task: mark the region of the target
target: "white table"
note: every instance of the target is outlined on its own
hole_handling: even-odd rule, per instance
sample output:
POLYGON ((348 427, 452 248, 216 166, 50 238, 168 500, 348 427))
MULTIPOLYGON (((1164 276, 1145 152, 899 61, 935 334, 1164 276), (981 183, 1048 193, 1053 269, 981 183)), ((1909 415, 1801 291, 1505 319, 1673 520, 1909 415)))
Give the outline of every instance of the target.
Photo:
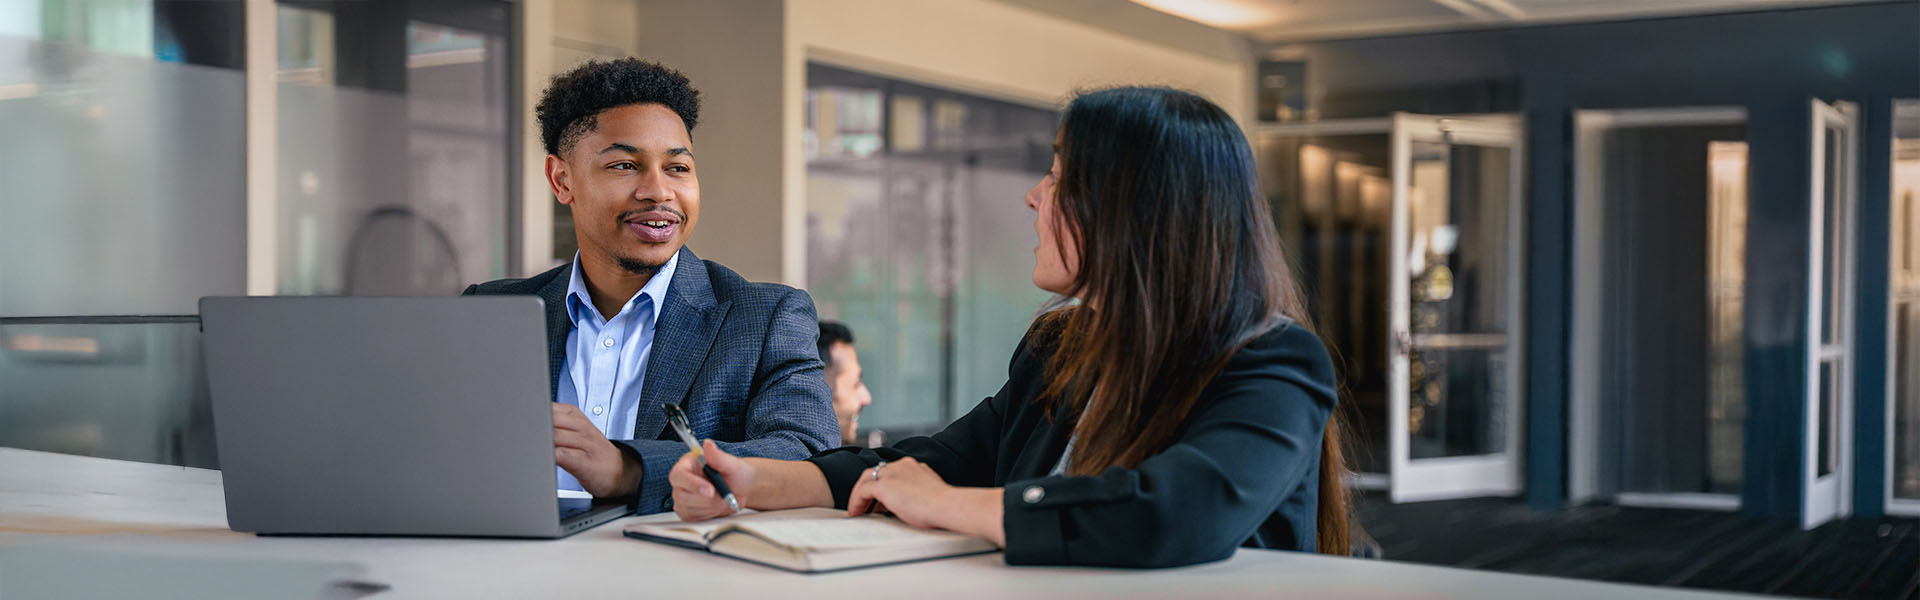
POLYGON ((1579 598, 1736 598, 1730 595, 1281 552, 1240 549, 1230 560, 1184 568, 1160 570, 1010 567, 994 554, 816 575, 794 574, 706 553, 623 538, 619 529, 634 519, 672 518, 668 514, 619 520, 562 540, 538 541, 413 538, 263 538, 226 529, 220 472, 0 448, 0 547, 45 544, 214 559, 342 560, 363 566, 359 578, 392 586, 375 598, 467 597, 474 598, 568 597, 573 598, 648 597, 687 599, 853 598, 862 600, 948 598, 1513 598, 1567 600, 1579 598))

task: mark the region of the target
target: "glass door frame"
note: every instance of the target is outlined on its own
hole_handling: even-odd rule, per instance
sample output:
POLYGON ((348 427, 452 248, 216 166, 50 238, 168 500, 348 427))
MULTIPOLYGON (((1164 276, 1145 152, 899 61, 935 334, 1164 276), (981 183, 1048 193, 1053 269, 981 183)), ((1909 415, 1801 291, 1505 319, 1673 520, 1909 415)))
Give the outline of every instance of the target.
MULTIPOLYGON (((1399 113, 1386 117, 1335 119, 1322 121, 1260 125, 1253 130, 1256 139, 1375 135, 1387 136, 1393 149, 1395 203, 1405 201, 1404 183, 1411 174, 1400 165, 1403 156, 1410 160, 1411 143, 1416 130, 1421 140, 1448 143, 1455 140, 1510 149, 1508 219, 1508 316, 1507 349, 1512 358, 1505 383, 1510 396, 1506 456, 1492 462, 1478 456, 1421 459, 1417 462, 1442 461, 1440 465, 1414 464, 1407 452, 1407 363, 1404 353, 1389 350, 1389 363, 1395 365, 1389 392, 1389 469, 1387 473, 1352 473, 1347 484, 1355 489, 1388 491, 1394 502, 1412 501, 1482 495, 1517 495, 1522 488, 1524 414, 1525 394, 1520 385, 1526 362, 1521 341, 1525 339, 1525 321, 1522 261, 1525 195, 1523 185, 1526 156, 1520 118, 1510 113, 1427 115, 1399 113), (1446 478, 1464 474, 1470 478, 1467 485, 1448 484, 1446 478), (1486 477, 1489 461, 1498 475, 1486 477)), ((1389 303, 1389 334, 1389 349, 1403 348, 1402 339, 1410 342, 1408 282, 1394 274, 1405 270, 1405 205, 1397 205, 1394 224, 1402 240, 1393 253, 1389 272, 1380 274, 1392 281, 1394 302, 1389 303)))
POLYGON ((1575 165, 1572 239, 1573 255, 1568 424, 1568 504, 1576 505, 1606 497, 1623 505, 1733 511, 1741 506, 1741 497, 1733 494, 1691 493, 1621 493, 1604 484, 1600 459, 1606 443, 1602 432, 1602 377, 1600 360, 1605 330, 1601 289, 1604 285, 1605 253, 1604 159, 1602 130, 1617 127, 1680 127, 1748 124, 1747 109, 1735 106, 1574 110, 1573 144, 1575 165))
POLYGON ((1800 521, 1803 530, 1852 513, 1854 388, 1854 306, 1858 251, 1853 247, 1859 220, 1856 216, 1859 144, 1859 110, 1850 102, 1831 103, 1810 100, 1809 207, 1806 385, 1803 400, 1802 472, 1800 521), (1837 154, 1840 174, 1833 179, 1838 189, 1835 203, 1840 213, 1838 225, 1842 238, 1837 248, 1842 255, 1836 264, 1844 272, 1834 286, 1838 298, 1834 324, 1834 343, 1827 343, 1821 331, 1826 310, 1823 288, 1827 246, 1824 205, 1827 189, 1827 132, 1839 131, 1837 154), (1835 468, 1826 476, 1819 475, 1817 462, 1820 448, 1820 370, 1823 364, 1834 363, 1832 432, 1830 453, 1835 468))
MULTIPOLYGON (((1392 215, 1389 276, 1391 305, 1389 316, 1389 382, 1388 439, 1390 473, 1389 497, 1395 502, 1520 494, 1523 485, 1525 392, 1521 385, 1526 367, 1522 252, 1524 245, 1524 173, 1526 154, 1520 120, 1509 115, 1443 116, 1396 113, 1392 117, 1391 147, 1392 215), (1502 385, 1507 393, 1503 450, 1490 454, 1413 459, 1410 454, 1410 353, 1415 346, 1449 344, 1443 339, 1415 337, 1411 330, 1411 296, 1408 259, 1411 242, 1411 213, 1412 149, 1415 142, 1507 148, 1508 158, 1505 280, 1509 322, 1503 339, 1508 365, 1502 385)), ((1465 337, 1481 337, 1487 334, 1459 334, 1465 337)))
MULTIPOLYGON (((1253 130, 1256 151, 1261 140, 1279 138, 1309 139, 1315 137, 1379 135, 1392 137, 1394 122, 1392 117, 1350 118, 1319 121, 1260 125, 1253 130)), ((1391 487, 1392 473, 1388 472, 1353 472, 1348 474, 1347 484, 1350 488, 1374 491, 1385 491, 1391 487)), ((1361 429, 1357 425, 1349 430, 1361 429)), ((1351 398, 1342 398, 1343 403, 1351 398)), ((1286 240, 1289 244, 1295 240, 1286 240)))
MULTIPOLYGON (((1885 388, 1885 466, 1884 501, 1885 513, 1892 516, 1920 517, 1920 499, 1899 497, 1895 492, 1896 453, 1900 439, 1895 428, 1899 399, 1896 394, 1899 389, 1895 382, 1900 368, 1893 363, 1899 356, 1897 345, 1898 336, 1890 330, 1885 355, 1887 361, 1885 388)), ((1914 251, 1899 246, 1901 226, 1920 227, 1920 200, 1906 208, 1909 222, 1904 224, 1894 217, 1902 215, 1899 209, 1900 196, 1891 196, 1889 200, 1889 254, 1888 311, 1886 323, 1891 327, 1898 322, 1900 291, 1899 276, 1895 274, 1904 257, 1894 253, 1914 251)), ((1888 155, 1892 160, 1890 178, 1897 182, 1900 138, 1898 126, 1900 115, 1908 108, 1920 113, 1920 98, 1910 99, 1895 99, 1892 104, 1896 126, 1895 131, 1888 141, 1890 146, 1888 155)), ((1890 186, 1889 194, 1896 194, 1900 190, 1890 186)))

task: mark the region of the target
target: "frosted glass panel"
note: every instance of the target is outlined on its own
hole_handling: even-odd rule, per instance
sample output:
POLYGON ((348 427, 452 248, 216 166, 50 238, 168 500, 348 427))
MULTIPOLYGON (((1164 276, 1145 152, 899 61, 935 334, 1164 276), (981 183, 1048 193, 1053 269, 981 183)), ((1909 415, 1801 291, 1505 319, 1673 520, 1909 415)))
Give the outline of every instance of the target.
POLYGON ((998 390, 1007 377, 1010 357, 1040 308, 1051 296, 1032 284, 1033 251, 1040 241, 1034 227, 1035 214, 1024 206, 1024 195, 1040 176, 1020 169, 983 167, 973 170, 964 181, 967 201, 956 213, 956 234, 961 251, 956 254, 959 279, 955 291, 954 387, 950 414, 961 415, 998 390))
POLYGON ((938 212, 945 200, 944 180, 921 165, 921 169, 904 169, 884 179, 864 168, 834 169, 817 167, 809 169, 809 289, 821 318, 841 320, 853 331, 861 357, 863 376, 875 400, 862 415, 862 423, 872 427, 931 424, 940 421, 939 391, 942 380, 942 322, 939 272, 928 267, 941 255, 938 212))
POLYGON ((162 62, 66 43, 0 35, 0 195, 0 238, 10 250, 0 253, 0 316, 111 314, 193 314, 200 296, 244 291, 244 96, 242 72, 229 69, 162 62))
MULTIPOLYGON (((327 11, 280 7, 279 28, 287 38, 279 47, 278 292, 288 294, 439 295, 456 293, 467 284, 504 275, 509 176, 504 38, 421 21, 404 22, 405 54, 371 55, 369 64, 334 64, 338 37, 348 34, 327 11), (335 85, 342 69, 378 74, 402 71, 393 87, 335 85)), ((365 36, 400 30, 401 23, 378 21, 365 36)))
MULTIPOLYGON (((51 317, 0 326, 0 445, 169 464, 215 467, 198 330, 192 321, 200 296, 244 294, 246 257, 246 104, 241 3, 134 0, 0 0, 0 241, 0 317, 51 317)), ((302 2, 279 10, 279 249, 279 290, 301 293, 455 294, 464 283, 498 277, 505 271, 506 219, 512 181, 506 60, 511 5, 495 0, 438 0, 406 2, 302 2)))
POLYGON ((0 325, 0 406, 0 446, 146 462, 216 468, 211 414, 204 380, 198 326, 193 323, 122 324, 0 325))

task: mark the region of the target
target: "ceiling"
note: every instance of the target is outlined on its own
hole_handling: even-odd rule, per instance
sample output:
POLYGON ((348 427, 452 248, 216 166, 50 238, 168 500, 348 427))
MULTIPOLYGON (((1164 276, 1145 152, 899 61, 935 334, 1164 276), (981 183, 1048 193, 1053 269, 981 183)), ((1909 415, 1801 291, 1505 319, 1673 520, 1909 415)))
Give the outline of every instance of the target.
POLYGON ((1857 3, 1873 0, 1130 0, 1136 4, 1266 42, 1372 36, 1531 24, 1597 21, 1707 13, 1748 11, 1805 6, 1857 3))

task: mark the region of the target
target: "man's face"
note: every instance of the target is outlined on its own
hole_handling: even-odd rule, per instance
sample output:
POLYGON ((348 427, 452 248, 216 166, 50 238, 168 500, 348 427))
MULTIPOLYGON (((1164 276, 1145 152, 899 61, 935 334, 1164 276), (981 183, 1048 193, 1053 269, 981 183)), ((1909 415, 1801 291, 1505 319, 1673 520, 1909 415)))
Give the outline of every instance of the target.
POLYGON ((583 259, 610 261, 636 274, 662 268, 688 240, 698 220, 699 191, 689 133, 678 115, 661 104, 635 104, 605 110, 596 115, 596 125, 559 156, 548 156, 548 179, 559 202, 570 206, 583 259))
POLYGON ((833 407, 839 422, 843 444, 855 444, 860 412, 871 403, 870 392, 861 379, 861 368, 855 348, 847 342, 833 343, 829 350, 833 365, 828 374, 828 382, 833 395, 833 407))

